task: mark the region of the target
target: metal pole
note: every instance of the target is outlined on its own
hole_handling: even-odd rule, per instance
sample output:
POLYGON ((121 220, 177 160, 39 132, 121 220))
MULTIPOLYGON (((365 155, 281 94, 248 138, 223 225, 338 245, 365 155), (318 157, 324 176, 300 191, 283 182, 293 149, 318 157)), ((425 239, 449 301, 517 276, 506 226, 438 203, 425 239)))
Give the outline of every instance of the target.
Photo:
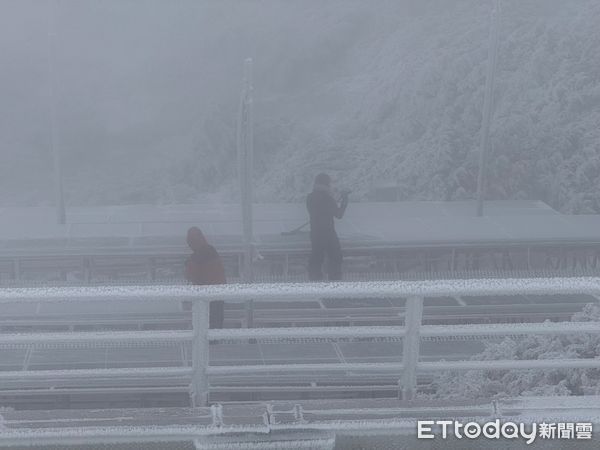
MULTIPOLYGON (((252 70, 252 59, 248 58, 244 63, 244 72, 243 89, 241 98, 238 128, 238 158, 240 182, 242 219, 244 247, 243 268, 242 278, 245 283, 252 283, 254 278, 253 269, 254 248, 253 237, 253 93, 252 70)), ((246 326, 249 328, 253 327, 253 301, 249 299, 246 303, 246 326)))
POLYGON ((493 108, 493 99, 497 56, 498 44, 500 5, 500 0, 494 0, 494 6, 491 15, 491 24, 489 40, 488 62, 482 118, 481 147, 480 153, 479 170, 477 184, 477 206, 476 215, 479 217, 483 216, 483 204, 486 191, 487 175, 487 165, 490 143, 490 126, 493 108))
POLYGON ((199 407, 207 405, 209 398, 209 385, 206 373, 206 370, 209 364, 209 343, 208 339, 209 321, 209 302, 205 300, 193 300, 192 311, 193 341, 192 344, 192 368, 193 372, 190 392, 191 402, 193 407, 199 407))
POLYGON ((423 297, 409 297, 406 302, 405 325, 405 335, 403 339, 403 372, 401 381, 400 391, 402 400, 411 401, 415 399, 417 388, 417 369, 419 360, 420 348, 420 329, 422 321, 423 309, 423 297))
POLYGON ((48 52, 48 64, 50 83, 50 110, 51 132, 51 144, 54 172, 54 183, 56 214, 56 219, 58 224, 66 224, 66 212, 64 198, 62 174, 62 169, 56 113, 55 96, 55 87, 56 81, 55 64, 56 27, 55 23, 56 19, 56 1, 52 0, 49 6, 50 10, 48 37, 49 37, 48 52))
POLYGON ((240 105, 240 110, 238 126, 238 155, 242 213, 242 223, 244 244, 243 279, 246 282, 253 282, 252 262, 254 254, 253 241, 253 131, 252 64, 252 59, 246 59, 244 66, 244 83, 240 105))

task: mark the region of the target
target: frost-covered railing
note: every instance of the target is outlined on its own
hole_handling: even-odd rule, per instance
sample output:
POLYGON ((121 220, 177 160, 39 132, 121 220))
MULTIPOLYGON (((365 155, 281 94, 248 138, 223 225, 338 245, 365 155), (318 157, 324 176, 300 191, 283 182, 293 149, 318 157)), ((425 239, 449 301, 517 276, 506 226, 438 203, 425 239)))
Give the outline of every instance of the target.
MULTIPOLYGON (((248 402, 241 404, 191 408, 155 408, 88 410, 84 409, 53 411, 26 411, 0 410, 0 447, 37 448, 90 448, 94 446, 107 446, 143 448, 143 442, 155 449, 160 441, 163 448, 194 448, 185 444, 195 442, 196 448, 269 449, 308 449, 358 448, 356 438, 360 438, 361 448, 414 448, 418 420, 433 420, 474 421, 481 424, 498 419, 504 422, 518 420, 518 423, 545 422, 557 423, 578 421, 600 425, 600 396, 588 396, 532 397, 506 398, 491 402, 418 401, 409 406, 394 399, 306 400, 290 402, 248 402)), ((589 445, 582 443, 584 449, 597 447, 600 437, 595 432, 589 445)), ((512 446, 508 441, 502 448, 524 448, 523 441, 516 441, 512 446)), ((451 441, 444 448, 464 448, 451 441)))
POLYGON ((160 342, 190 342, 192 347, 192 367, 172 367, 7 371, 0 372, 0 380, 35 380, 91 377, 120 379, 126 377, 189 377, 191 398, 194 406, 208 403, 210 377, 343 372, 398 374, 400 397, 409 400, 415 398, 417 373, 446 371, 562 368, 600 368, 600 359, 447 361, 433 362, 420 361, 419 343, 422 337, 495 336, 503 335, 600 333, 600 322, 466 325, 422 325, 423 298, 470 295, 485 296, 489 295, 600 294, 600 278, 525 279, 446 280, 409 282, 363 282, 300 284, 270 284, 193 287, 189 286, 172 286, 5 289, 0 290, 0 314, 3 303, 50 302, 155 301, 192 302, 192 329, 180 331, 83 332, 0 334, 0 346, 24 344, 40 345, 82 342, 100 344, 114 342, 137 343, 160 342), (362 326, 230 329, 208 330, 209 301, 220 300, 241 304, 251 300, 286 302, 315 299, 390 298, 406 298, 405 326, 362 326), (209 360, 209 342, 214 340, 245 341, 250 339, 355 338, 402 337, 402 361, 389 363, 332 363, 241 365, 213 366, 209 360))

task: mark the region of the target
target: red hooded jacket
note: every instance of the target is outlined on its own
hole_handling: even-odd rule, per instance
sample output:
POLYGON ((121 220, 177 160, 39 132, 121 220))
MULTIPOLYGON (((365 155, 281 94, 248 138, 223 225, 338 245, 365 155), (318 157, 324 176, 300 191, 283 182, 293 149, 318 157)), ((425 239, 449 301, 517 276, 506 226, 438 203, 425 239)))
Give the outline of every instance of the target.
POLYGON ((221 259, 219 255, 213 246, 209 245, 200 229, 193 227, 188 230, 187 237, 187 242, 193 253, 188 259, 185 264, 185 276, 188 281, 195 285, 203 285, 226 284, 225 271, 221 259))

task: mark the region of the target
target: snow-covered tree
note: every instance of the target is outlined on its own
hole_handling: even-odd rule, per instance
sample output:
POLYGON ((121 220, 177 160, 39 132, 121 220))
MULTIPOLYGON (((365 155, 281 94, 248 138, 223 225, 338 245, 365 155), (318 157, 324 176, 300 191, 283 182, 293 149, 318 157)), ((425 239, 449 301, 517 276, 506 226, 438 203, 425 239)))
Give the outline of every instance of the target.
MULTIPOLYGON (((557 395, 571 395, 600 394, 600 369, 537 369, 535 370, 470 371, 460 374, 445 371, 434 378, 435 398, 453 398, 486 399, 506 396, 557 395)), ((600 335, 588 333, 557 336, 529 336, 522 339, 507 338, 498 343, 487 343, 484 351, 472 357, 473 360, 518 360, 600 358, 600 335)), ((600 321, 600 306, 588 303, 582 311, 573 316, 572 321, 582 322, 587 321, 600 321)))

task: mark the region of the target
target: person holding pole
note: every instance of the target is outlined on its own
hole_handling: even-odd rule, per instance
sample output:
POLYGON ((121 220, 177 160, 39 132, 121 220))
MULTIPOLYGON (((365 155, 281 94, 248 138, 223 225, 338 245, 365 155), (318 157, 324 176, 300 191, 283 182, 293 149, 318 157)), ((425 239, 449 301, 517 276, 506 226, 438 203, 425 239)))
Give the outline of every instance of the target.
POLYGON ((341 246, 335 229, 334 218, 342 219, 348 204, 348 196, 351 191, 342 191, 340 206, 333 195, 330 176, 324 173, 320 173, 316 176, 313 190, 307 197, 306 205, 310 218, 311 253, 308 265, 308 272, 310 281, 319 281, 323 279, 322 267, 326 256, 328 281, 342 280, 342 255, 341 246))

